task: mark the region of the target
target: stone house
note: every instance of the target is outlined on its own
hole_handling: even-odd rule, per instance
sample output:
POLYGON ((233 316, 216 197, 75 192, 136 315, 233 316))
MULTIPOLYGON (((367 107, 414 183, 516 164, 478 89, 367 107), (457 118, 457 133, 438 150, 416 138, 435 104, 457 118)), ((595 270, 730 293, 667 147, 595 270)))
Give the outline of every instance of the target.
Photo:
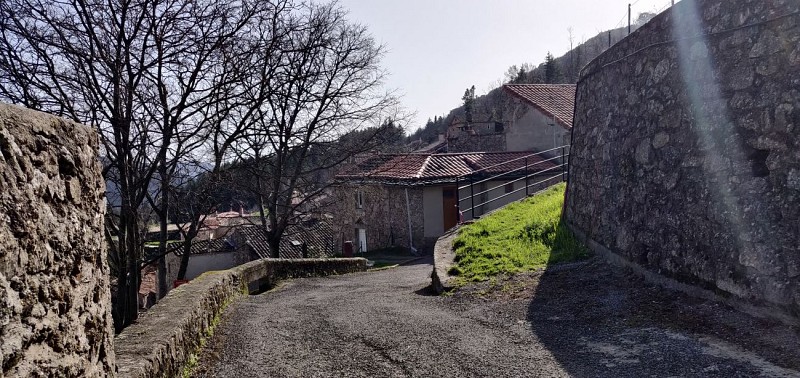
POLYGON ((553 162, 531 152, 475 152, 471 153, 395 154, 378 154, 346 168, 336 177, 338 182, 332 191, 333 198, 331 212, 333 216, 334 230, 342 242, 353 241, 356 252, 398 246, 425 251, 430 250, 438 237, 461 221, 466 221, 526 196, 525 167, 529 173, 527 194, 561 180, 561 171, 553 162))
MULTIPOLYGON (((570 84, 507 84, 502 87, 510 99, 503 107, 502 117, 497 121, 467 123, 455 117, 446 131, 446 152, 493 151, 546 151, 569 144, 570 132, 572 126, 576 85, 570 84)), ((546 152, 545 155, 552 157, 559 153, 546 152)))

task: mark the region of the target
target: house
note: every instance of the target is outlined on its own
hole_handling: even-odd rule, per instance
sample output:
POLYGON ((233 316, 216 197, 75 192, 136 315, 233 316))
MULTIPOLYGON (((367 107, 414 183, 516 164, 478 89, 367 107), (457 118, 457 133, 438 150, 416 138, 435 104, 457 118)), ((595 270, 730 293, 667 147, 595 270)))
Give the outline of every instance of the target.
POLYGON ((542 151, 549 158, 561 153, 549 151, 555 148, 569 144, 570 132, 572 126, 576 85, 569 84, 508 84, 503 86, 507 100, 503 100, 502 111, 494 120, 485 120, 466 123, 457 117, 453 118, 447 130, 445 148, 447 152, 493 151, 542 151))
MULTIPOLYGON (((270 257, 270 249, 263 226, 243 222, 238 224, 228 225, 228 230, 226 234, 214 239, 195 239, 192 243, 189 261, 185 278, 190 281, 205 272, 228 269, 257 259, 270 257)), ((306 258, 332 257, 337 249, 331 226, 326 221, 312 218, 300 221, 287 227, 281 239, 279 250, 280 258, 289 258, 293 259, 306 258)), ((170 283, 176 281, 182 255, 182 248, 175 248, 174 252, 166 255, 166 277, 170 283)))
MULTIPOLYGON (((336 241, 331 227, 327 221, 315 218, 309 218, 289 226, 282 235, 279 248, 279 258, 293 259, 308 258, 322 258, 333 257, 338 250, 336 241)), ((230 239, 240 246, 240 249, 260 258, 268 258, 271 254, 264 227, 260 225, 256 226, 245 226, 237 228, 230 239)))
POLYGON ((338 183, 331 194, 336 198, 331 213, 334 218, 335 231, 342 242, 353 241, 356 251, 365 251, 395 246, 401 246, 419 250, 430 250, 438 237, 461 221, 466 221, 521 198, 560 180, 562 173, 554 162, 532 152, 472 152, 474 153, 379 154, 343 169, 336 177, 338 183))
MULTIPOLYGON (((576 85, 570 84, 506 84, 503 88, 517 99, 521 106, 515 108, 509 117, 507 129, 505 133, 506 151, 547 151, 570 143, 570 131, 572 127, 576 85)), ((556 152, 545 155, 554 156, 556 152)))

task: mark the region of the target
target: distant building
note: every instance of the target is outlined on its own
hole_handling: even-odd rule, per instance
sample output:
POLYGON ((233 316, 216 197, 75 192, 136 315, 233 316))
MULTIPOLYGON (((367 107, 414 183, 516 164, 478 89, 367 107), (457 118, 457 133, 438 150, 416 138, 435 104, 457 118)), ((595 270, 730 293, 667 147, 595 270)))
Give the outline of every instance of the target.
POLYGON ((571 84, 506 84, 503 88, 518 99, 522 105, 521 109, 517 108, 510 117, 505 133, 506 151, 545 151, 569 144, 570 132, 573 122, 574 106, 576 86, 571 84))
POLYGON ((556 165, 528 152, 477 152, 472 153, 424 154, 379 154, 346 168, 336 177, 339 183, 332 192, 335 198, 331 212, 336 232, 341 241, 353 241, 356 251, 365 251, 395 246, 412 247, 418 250, 430 249, 437 238, 461 220, 468 220, 526 196, 524 172, 539 173, 527 182, 531 184, 551 178, 555 179, 528 187, 529 194, 561 177, 561 172, 553 169, 556 165), (471 174, 474 182, 498 174, 507 174, 503 177, 475 184, 470 189, 466 176, 471 174), (475 210, 470 210, 473 200, 464 201, 471 193, 475 194, 475 210), (458 198, 462 199, 461 214, 456 206, 458 198), (494 202, 480 205, 490 199, 494 202), (457 186, 462 187, 457 194, 457 186))
MULTIPOLYGON (((469 123, 456 117, 451 121, 446 133, 444 147, 438 147, 438 151, 455 152, 546 151, 568 144, 573 120, 575 90, 576 86, 571 84, 506 84, 503 88, 510 96, 511 100, 504 108, 502 117, 495 120, 477 121, 469 123)), ((559 153, 545 153, 550 157, 559 153)))

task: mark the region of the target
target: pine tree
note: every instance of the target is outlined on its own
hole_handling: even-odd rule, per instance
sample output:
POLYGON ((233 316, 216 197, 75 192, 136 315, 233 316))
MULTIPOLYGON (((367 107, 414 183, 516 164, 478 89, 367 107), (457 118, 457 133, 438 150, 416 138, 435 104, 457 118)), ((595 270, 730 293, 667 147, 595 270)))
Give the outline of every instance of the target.
POLYGON ((473 122, 472 114, 475 97, 475 87, 474 85, 467 89, 462 97, 465 112, 465 116, 467 125, 469 125, 473 122))
POLYGON ((559 83, 561 75, 554 57, 550 52, 548 52, 545 59, 545 83, 550 84, 555 83, 559 83))

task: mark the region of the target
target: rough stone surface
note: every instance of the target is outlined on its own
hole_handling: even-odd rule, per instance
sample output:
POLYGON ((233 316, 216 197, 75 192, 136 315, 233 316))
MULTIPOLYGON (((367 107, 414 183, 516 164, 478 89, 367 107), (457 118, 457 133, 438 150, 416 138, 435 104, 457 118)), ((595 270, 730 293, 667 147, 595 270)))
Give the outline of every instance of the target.
POLYGON ((428 246, 424 234, 423 203, 423 189, 419 187, 409 187, 389 185, 367 184, 360 185, 347 183, 335 188, 332 212, 336 222, 333 227, 339 241, 354 241, 354 248, 358 248, 355 228, 367 229, 367 249, 377 249, 393 246, 408 247, 408 213, 410 207, 412 236, 415 248, 419 250, 425 250, 428 246), (362 191, 363 205, 360 209, 356 205, 355 195, 358 190, 362 191), (405 194, 408 189, 408 204, 405 194))
POLYGON ((755 2, 743 0, 701 0, 680 2, 598 57, 584 69, 577 89, 567 217, 571 225, 601 246, 648 271, 797 318, 800 314, 800 185, 797 171, 800 167, 800 85, 796 55, 800 40, 800 3, 793 1, 755 2))
POLYGON ((274 286, 278 279, 308 277, 366 271, 366 260, 362 258, 344 258, 340 259, 304 259, 300 260, 270 259, 254 261, 229 270, 208 272, 190 282, 170 291, 168 295, 115 338, 117 365, 116 376, 121 377, 179 377, 191 354, 196 352, 210 327, 228 303, 247 291, 248 284, 255 282, 268 287, 274 286))
POLYGON ((433 270, 431 276, 433 290, 438 294, 441 294, 454 288, 452 281, 453 277, 449 275, 448 271, 455 263, 455 253, 453 250, 453 240, 457 237, 460 226, 450 230, 440 237, 435 243, 433 259, 434 259, 433 270))
POLYGON ((104 207, 104 184, 97 158, 98 138, 92 129, 53 116, 19 107, 0 104, 0 367, 0 376, 83 377, 104 376, 114 364, 108 271, 102 229, 104 207))

